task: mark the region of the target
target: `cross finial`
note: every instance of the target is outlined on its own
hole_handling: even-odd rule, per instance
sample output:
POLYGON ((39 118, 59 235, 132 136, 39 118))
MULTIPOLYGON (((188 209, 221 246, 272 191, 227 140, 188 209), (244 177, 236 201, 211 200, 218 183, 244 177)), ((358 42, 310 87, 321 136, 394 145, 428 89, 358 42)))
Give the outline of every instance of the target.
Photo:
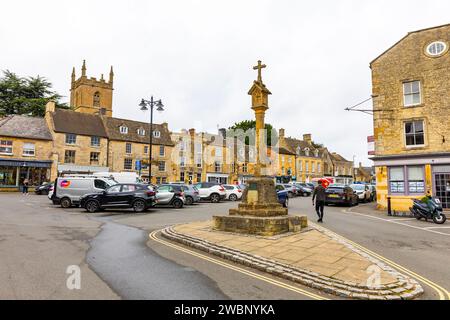
POLYGON ((258 70, 258 76, 257 81, 262 83, 261 69, 266 68, 266 65, 264 64, 262 64, 261 60, 258 60, 258 65, 253 67, 254 70, 258 70))

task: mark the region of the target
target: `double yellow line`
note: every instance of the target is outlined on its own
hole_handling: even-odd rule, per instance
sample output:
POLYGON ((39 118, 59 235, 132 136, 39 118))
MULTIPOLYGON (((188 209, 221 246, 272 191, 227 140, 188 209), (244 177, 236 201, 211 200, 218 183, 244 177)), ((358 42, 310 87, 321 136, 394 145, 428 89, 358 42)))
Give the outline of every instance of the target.
POLYGON ((439 285, 426 278, 425 278, 410 270, 384 257, 366 248, 348 239, 327 229, 329 233, 331 233, 338 237, 343 239, 355 247, 356 247, 370 255, 390 265, 399 271, 401 271, 406 274, 413 278, 420 281, 430 287, 437 292, 440 300, 450 300, 450 293, 446 289, 439 285))
POLYGON ((156 237, 156 234, 160 231, 155 231, 149 234, 149 238, 156 242, 191 255, 196 257, 226 268, 246 275, 251 277, 271 284, 280 287, 303 295, 316 300, 330 300, 324 297, 307 291, 299 288, 256 273, 233 265, 210 257, 171 243, 156 237))

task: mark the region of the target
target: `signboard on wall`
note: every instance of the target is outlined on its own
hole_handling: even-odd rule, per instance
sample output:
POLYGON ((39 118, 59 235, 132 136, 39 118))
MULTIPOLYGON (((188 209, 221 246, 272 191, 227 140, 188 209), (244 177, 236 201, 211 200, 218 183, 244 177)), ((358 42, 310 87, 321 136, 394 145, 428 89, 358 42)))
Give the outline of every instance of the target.
POLYGON ((375 155, 375 143, 374 136, 369 136, 367 137, 368 151, 368 155, 375 155))

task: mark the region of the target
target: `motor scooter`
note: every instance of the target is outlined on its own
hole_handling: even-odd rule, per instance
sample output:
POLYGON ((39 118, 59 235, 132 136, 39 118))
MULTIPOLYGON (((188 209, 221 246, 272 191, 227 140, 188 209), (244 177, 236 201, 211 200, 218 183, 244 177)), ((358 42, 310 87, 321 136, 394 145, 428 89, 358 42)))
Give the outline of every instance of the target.
POLYGON ((417 220, 421 220, 423 217, 426 221, 431 218, 436 224, 443 224, 446 220, 446 216, 443 212, 442 205, 439 199, 433 197, 429 197, 428 204, 418 199, 413 199, 413 206, 409 208, 411 212, 417 220))

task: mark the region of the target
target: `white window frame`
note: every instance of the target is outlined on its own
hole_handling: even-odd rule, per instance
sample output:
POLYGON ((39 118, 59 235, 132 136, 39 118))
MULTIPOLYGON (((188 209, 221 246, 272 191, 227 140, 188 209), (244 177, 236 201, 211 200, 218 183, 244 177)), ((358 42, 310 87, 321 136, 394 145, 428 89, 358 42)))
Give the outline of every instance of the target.
POLYGON ((128 143, 128 141, 125 146, 125 153, 128 154, 132 154, 132 143, 128 143))
POLYGON ((145 136, 145 129, 141 128, 140 128, 138 129, 137 130, 137 134, 140 136, 145 136))
POLYGON ((156 138, 160 138, 161 136, 161 132, 159 131, 153 131, 153 137, 156 138))
POLYGON ((100 147, 101 143, 101 138, 97 136, 91 136, 91 147, 100 147), (94 140, 97 140, 98 138, 98 144, 94 144, 94 140))
POLYGON ((403 93, 403 106, 406 107, 410 107, 420 105, 422 104, 422 85, 420 80, 414 80, 412 81, 407 81, 402 83, 403 93), (406 104, 406 96, 412 95, 413 96, 418 93, 419 95, 419 102, 417 103, 406 104), (418 82, 419 84, 419 91, 417 92, 412 92, 412 83, 415 83, 413 82, 418 82), (411 85, 411 93, 406 94, 405 91, 405 85, 411 85))
MULTIPOLYGON (((404 121, 404 131, 403 129, 404 137, 404 144, 406 148, 417 148, 424 147, 425 145, 425 136, 426 138, 425 131, 426 131, 425 122, 423 119, 418 119, 416 120, 412 120, 404 121), (406 123, 413 123, 414 125, 414 122, 422 122, 423 132, 423 139, 424 143, 422 144, 418 144, 408 145, 407 142, 406 123)), ((415 124, 414 126, 414 135, 415 133, 415 124)))
POLYGON ((121 134, 128 134, 128 127, 127 127, 123 125, 119 127, 119 130, 121 134))
POLYGON ((77 137, 77 135, 75 134, 70 133, 66 133, 65 138, 65 144, 70 145, 76 145, 77 137), (73 141, 73 142, 70 141, 74 140, 73 141), (71 139, 72 138, 74 139, 71 139))
POLYGON ((35 152, 36 146, 35 148, 35 143, 27 142, 23 144, 23 154, 21 155, 28 157, 33 157, 35 156, 35 152), (28 145, 28 146, 32 146, 32 148, 28 147, 29 148, 25 147, 28 145), (29 152, 32 151, 32 153, 29 152))
POLYGON ((442 41, 434 41, 430 43, 429 43, 426 48, 426 54, 430 56, 431 57, 439 57, 446 53, 448 49, 448 45, 446 42, 442 41), (430 48, 433 46, 440 45, 438 44, 443 45, 443 49, 442 51, 438 53, 434 53, 430 52, 430 48))
POLYGON ((131 158, 124 158, 124 170, 132 170, 133 168, 133 159, 131 158), (129 164, 129 167, 126 166, 129 164))
POLYGON ((0 146, 1 148, 10 149, 10 152, 4 151, 5 152, 0 152, 0 154, 7 155, 12 155, 13 153, 13 141, 11 140, 0 140, 0 146))

